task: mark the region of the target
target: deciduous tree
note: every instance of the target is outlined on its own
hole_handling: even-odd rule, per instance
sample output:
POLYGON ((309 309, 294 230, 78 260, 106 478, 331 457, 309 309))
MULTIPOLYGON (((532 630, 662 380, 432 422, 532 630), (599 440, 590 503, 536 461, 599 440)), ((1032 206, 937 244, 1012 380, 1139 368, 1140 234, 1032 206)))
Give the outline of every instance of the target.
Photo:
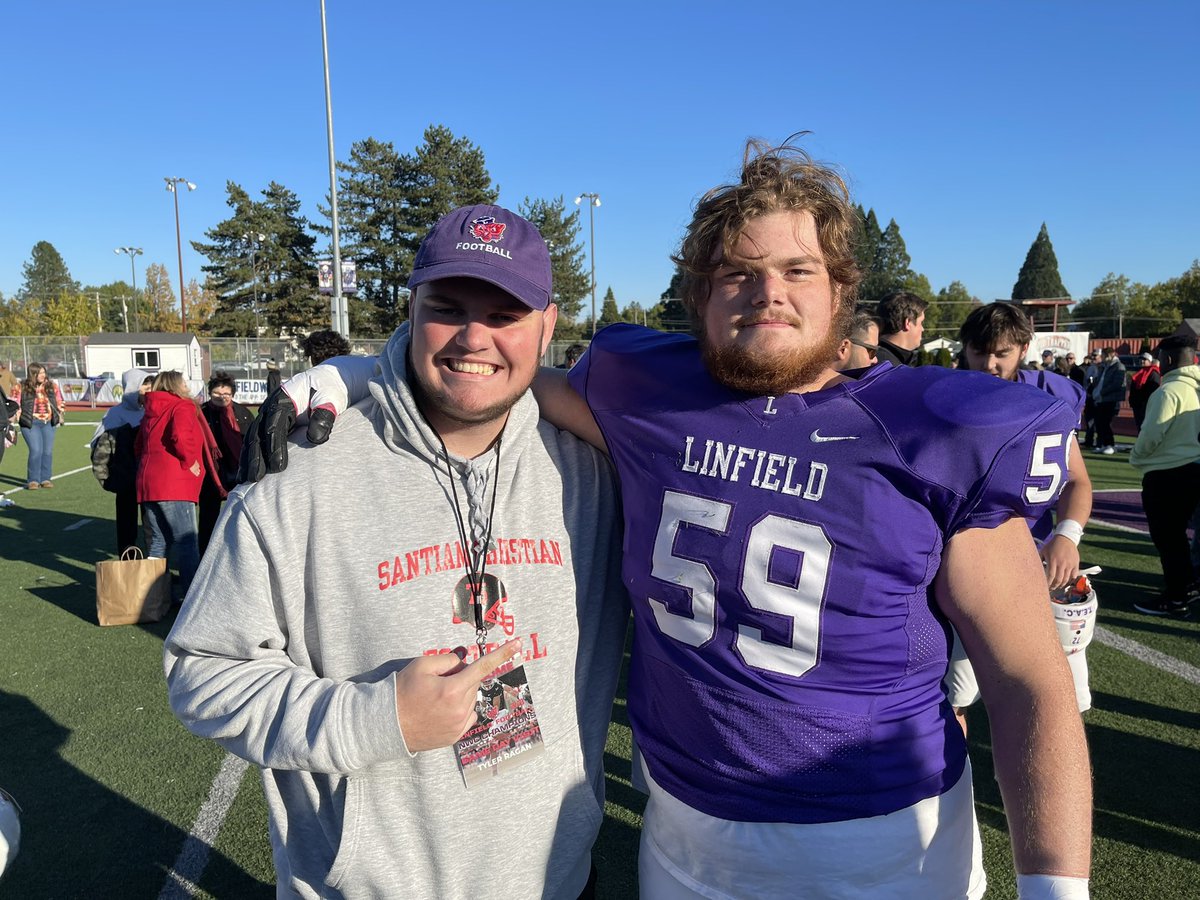
POLYGON ((41 320, 41 333, 48 335, 78 335, 89 334, 97 330, 97 325, 94 298, 77 291, 65 291, 46 302, 41 320))
POLYGON ((141 312, 144 331, 151 332, 179 333, 182 327, 168 269, 161 263, 149 263, 145 271, 145 288, 143 292, 144 301, 141 312))
POLYGON ((957 333, 963 322, 973 309, 982 303, 979 299, 971 295, 962 281, 955 281, 939 291, 927 310, 924 326, 926 335, 935 335, 957 340, 957 333))

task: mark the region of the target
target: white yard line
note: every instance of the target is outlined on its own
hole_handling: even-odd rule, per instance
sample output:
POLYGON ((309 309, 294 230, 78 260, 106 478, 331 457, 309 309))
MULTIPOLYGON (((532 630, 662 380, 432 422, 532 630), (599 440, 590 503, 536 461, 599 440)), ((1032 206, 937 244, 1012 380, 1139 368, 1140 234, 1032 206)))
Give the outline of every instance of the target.
POLYGON ((248 762, 227 753, 212 784, 207 798, 198 813, 194 824, 159 894, 159 900, 173 900, 193 897, 197 890, 196 884, 203 875, 212 848, 228 811, 237 795, 243 777, 249 766, 248 762))
MULTIPOLYGON (((57 474, 51 477, 55 480, 65 478, 65 477, 83 472, 91 472, 91 466, 89 465, 73 470, 57 474)), ((7 496, 16 493, 28 490, 23 486, 11 488, 0 494, 0 496, 7 496)))
POLYGON ((1120 635, 1098 625, 1094 632, 1094 639, 1142 662, 1195 684, 1200 685, 1200 668, 1150 648, 1133 640, 1120 635))

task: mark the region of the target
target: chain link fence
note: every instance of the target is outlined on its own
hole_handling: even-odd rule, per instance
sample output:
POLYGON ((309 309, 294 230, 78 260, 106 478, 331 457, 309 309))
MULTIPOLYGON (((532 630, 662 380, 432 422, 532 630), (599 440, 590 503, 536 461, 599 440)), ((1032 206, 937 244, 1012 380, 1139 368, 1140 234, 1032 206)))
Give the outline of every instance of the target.
MULTIPOLYGON (((88 337, 0 336, 0 361, 19 378, 25 378, 28 363, 39 363, 45 366, 49 377, 59 382, 69 403, 89 402, 94 405, 111 402, 111 390, 104 391, 105 384, 120 380, 121 373, 88 372, 84 350, 88 337)), ((269 365, 277 365, 284 380, 310 366, 298 342, 265 340, 250 338, 200 338, 198 340, 203 355, 205 379, 218 371, 223 371, 238 382, 265 380, 269 365)), ((543 365, 565 367, 569 349, 586 349, 587 341, 552 341, 543 359, 543 365)), ((352 353, 358 355, 374 355, 382 352, 386 339, 350 339, 352 353)))

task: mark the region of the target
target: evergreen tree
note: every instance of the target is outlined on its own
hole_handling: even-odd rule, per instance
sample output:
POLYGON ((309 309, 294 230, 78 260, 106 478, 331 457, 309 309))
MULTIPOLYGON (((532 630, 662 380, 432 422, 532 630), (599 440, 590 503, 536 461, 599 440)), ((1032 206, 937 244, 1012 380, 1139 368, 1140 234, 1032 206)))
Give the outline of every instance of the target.
POLYGON ((859 222, 859 232, 856 244, 855 253, 859 268, 865 277, 873 269, 883 233, 880 228, 876 214, 873 208, 865 213, 862 206, 856 206, 859 222))
POLYGON ((601 311, 597 321, 597 330, 612 324, 623 321, 622 317, 619 311, 613 290, 611 286, 609 286, 603 299, 601 311))
POLYGON ((32 248, 30 260, 22 265, 23 284, 17 295, 18 299, 31 305, 29 314, 37 317, 41 316, 48 303, 66 294, 78 293, 80 285, 72 279, 64 261, 53 245, 46 241, 39 241, 32 248))
MULTIPOLYGON (((370 139, 353 146, 350 163, 338 165, 345 174, 339 179, 339 227, 347 239, 342 256, 356 259, 362 296, 376 307, 376 312, 360 321, 373 320, 380 333, 388 333, 407 316, 408 293, 404 290, 417 248, 433 223, 453 209, 470 204, 495 204, 500 193, 491 183, 483 152, 466 138, 457 138, 447 127, 431 125, 424 132, 424 141, 413 154, 397 155, 391 144, 370 139)), ((329 228, 317 229, 328 234, 329 228)))
MULTIPOLYGON (((369 138, 352 144, 349 162, 336 164, 340 172, 338 193, 339 209, 340 251, 343 259, 355 259, 359 291, 349 304, 352 333, 362 335, 382 334, 389 330, 384 323, 397 321, 407 295, 406 284, 418 240, 408 212, 410 186, 416 180, 409 161, 403 161, 391 143, 369 138)), ((322 233, 329 234, 329 228, 318 228, 322 233)))
MULTIPOLYGON (((911 260, 897 222, 892 218, 876 242, 871 267, 864 271, 864 277, 859 288, 859 302, 874 304, 891 292, 899 290, 909 291, 928 300, 933 296, 927 277, 912 270, 911 260)), ((860 252, 865 256, 865 248, 873 239, 874 231, 878 229, 878 224, 873 219, 874 211, 870 210, 865 220, 860 252)))
POLYGON ((554 299, 558 306, 560 324, 576 321, 583 305, 583 299, 590 288, 590 279, 585 267, 585 258, 582 243, 579 239, 580 225, 580 212, 576 208, 568 213, 562 195, 550 201, 526 197, 519 209, 520 214, 537 227, 548 246, 550 255, 554 299))
POLYGON ((675 269, 670 282, 667 288, 660 296, 660 300, 680 299, 682 286, 682 281, 684 277, 684 272, 680 266, 676 265, 675 269))
POLYGON ((497 203, 500 190, 492 185, 482 150, 465 138, 458 138, 445 126, 431 125, 424 132, 424 142, 410 159, 414 181, 409 202, 412 220, 419 237, 423 237, 437 220, 454 209, 465 205, 497 203))
POLYGON ((260 319, 271 336, 309 331, 326 326, 329 318, 327 302, 317 293, 315 239, 310 232, 310 222, 300 213, 300 201, 293 191, 272 181, 263 192, 261 230, 266 237, 255 250, 253 277, 257 275, 260 319))
POLYGON ((206 285, 215 294, 214 333, 229 336, 262 334, 273 336, 321 327, 327 319, 326 302, 316 291, 314 238, 308 220, 300 214, 300 204, 294 192, 273 181, 262 191, 263 201, 252 200, 241 186, 229 181, 227 203, 235 214, 205 232, 211 243, 193 242, 193 247, 210 261, 200 268, 207 274, 206 285))
POLYGON ((1070 297, 1059 275, 1057 259, 1044 222, 1039 232, 1029 250, 1012 291, 1012 300, 1050 299, 1070 297))

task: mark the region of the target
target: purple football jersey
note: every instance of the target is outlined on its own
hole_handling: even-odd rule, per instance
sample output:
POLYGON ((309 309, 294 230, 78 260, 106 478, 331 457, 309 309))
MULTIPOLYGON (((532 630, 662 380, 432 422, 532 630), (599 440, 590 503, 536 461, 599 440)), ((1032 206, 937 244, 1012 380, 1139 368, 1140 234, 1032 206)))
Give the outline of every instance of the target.
MULTIPOLYGON (((1075 415, 1074 424, 1077 427, 1086 402, 1086 393, 1083 387, 1069 378, 1054 372, 1044 370, 1018 369, 1016 381, 1022 384, 1033 386, 1061 400, 1071 408, 1075 415)), ((1047 509, 1035 522, 1030 523, 1031 534, 1040 542, 1047 540, 1053 533, 1054 525, 1054 517, 1051 509, 1047 509)))
POLYGON ((1018 369, 1016 379, 1018 383, 1030 385, 1044 391, 1066 403, 1078 416, 1082 413, 1086 399, 1086 393, 1083 387, 1069 378, 1052 371, 1025 369, 1018 369))
POLYGON ((963 528, 995 527, 1013 516, 1033 517, 1059 494, 1072 412, 1037 390, 1018 389, 991 376, 940 369, 875 367, 851 382, 813 393, 759 398, 731 391, 709 377, 693 339, 618 324, 601 331, 568 377, 599 422, 620 479, 625 514, 624 576, 636 613, 628 699, 631 722, 653 779, 675 797, 706 814, 730 820, 798 823, 839 821, 888 813, 948 790, 964 771, 965 742, 942 691, 949 646, 948 625, 935 607, 931 588, 946 540, 963 528))

